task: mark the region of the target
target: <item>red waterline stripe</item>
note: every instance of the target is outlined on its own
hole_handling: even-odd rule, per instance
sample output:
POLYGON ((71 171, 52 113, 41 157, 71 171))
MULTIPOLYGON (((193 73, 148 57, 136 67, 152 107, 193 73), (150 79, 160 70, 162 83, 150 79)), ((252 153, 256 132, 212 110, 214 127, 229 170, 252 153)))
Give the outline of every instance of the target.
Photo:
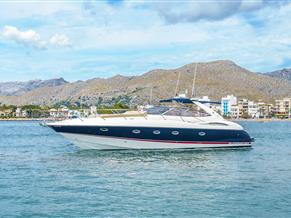
MULTIPOLYGON (((154 142, 169 143, 186 144, 232 144, 232 142, 223 142, 201 141, 180 141, 164 140, 152 140, 144 139, 132 138, 120 137, 104 136, 98 136, 96 137, 112 138, 117 139, 121 139, 137 141, 154 142)), ((235 144, 237 143, 239 142, 235 142, 235 144)), ((246 142, 241 142, 244 143, 246 142)))

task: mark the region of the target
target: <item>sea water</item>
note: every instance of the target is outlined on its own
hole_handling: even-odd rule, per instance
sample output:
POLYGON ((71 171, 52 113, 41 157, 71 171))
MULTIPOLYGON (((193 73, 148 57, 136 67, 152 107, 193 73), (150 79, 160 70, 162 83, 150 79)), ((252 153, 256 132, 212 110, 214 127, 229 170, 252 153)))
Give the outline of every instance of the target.
POLYGON ((166 151, 82 151, 50 129, 41 126, 36 122, 28 122, 0 121, 0 217, 162 217, 291 217, 291 122, 240 122, 256 141, 252 149, 245 149, 166 151))

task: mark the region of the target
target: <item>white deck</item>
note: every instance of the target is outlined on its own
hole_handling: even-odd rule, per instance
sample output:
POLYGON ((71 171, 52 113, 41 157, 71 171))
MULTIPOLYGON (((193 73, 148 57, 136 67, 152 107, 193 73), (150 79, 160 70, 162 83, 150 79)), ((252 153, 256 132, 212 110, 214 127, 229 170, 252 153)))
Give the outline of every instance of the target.
POLYGON ((233 122, 228 121, 221 119, 215 119, 211 116, 207 117, 201 117, 197 118, 193 117, 166 116, 154 115, 146 115, 148 116, 126 117, 120 117, 100 118, 102 117, 76 119, 66 120, 53 123, 49 123, 48 125, 61 126, 113 126, 140 127, 151 127, 164 128, 162 127, 171 128, 178 128, 211 129, 219 129, 240 130, 244 129, 239 125, 233 122), (216 123, 222 124, 220 125, 216 123))

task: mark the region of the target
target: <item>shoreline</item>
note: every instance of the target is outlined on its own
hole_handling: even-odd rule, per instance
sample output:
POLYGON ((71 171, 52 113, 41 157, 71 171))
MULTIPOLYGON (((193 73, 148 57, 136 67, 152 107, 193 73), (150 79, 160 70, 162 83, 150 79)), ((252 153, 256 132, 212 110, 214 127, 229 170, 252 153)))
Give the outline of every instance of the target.
POLYGON ((0 121, 56 121, 58 120, 54 120, 47 118, 0 118, 0 121))
POLYGON ((241 121, 256 122, 273 122, 277 121, 275 122, 286 121, 291 121, 290 117, 289 119, 270 118, 263 118, 261 119, 226 119, 226 120, 235 122, 236 121, 241 121))
MULTIPOLYGON (((258 122, 264 122, 281 121, 291 121, 291 118, 287 119, 271 118, 263 118, 261 119, 226 119, 226 120, 235 122, 238 121, 258 122)), ((60 121, 50 118, 0 118, 0 121, 60 121)))

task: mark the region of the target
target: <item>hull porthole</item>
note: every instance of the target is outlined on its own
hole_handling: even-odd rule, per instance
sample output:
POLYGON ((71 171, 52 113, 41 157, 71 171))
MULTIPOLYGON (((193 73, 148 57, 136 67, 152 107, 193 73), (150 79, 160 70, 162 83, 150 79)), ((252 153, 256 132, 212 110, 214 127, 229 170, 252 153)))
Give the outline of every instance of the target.
POLYGON ((172 135, 179 135, 179 132, 177 131, 172 131, 172 135))

